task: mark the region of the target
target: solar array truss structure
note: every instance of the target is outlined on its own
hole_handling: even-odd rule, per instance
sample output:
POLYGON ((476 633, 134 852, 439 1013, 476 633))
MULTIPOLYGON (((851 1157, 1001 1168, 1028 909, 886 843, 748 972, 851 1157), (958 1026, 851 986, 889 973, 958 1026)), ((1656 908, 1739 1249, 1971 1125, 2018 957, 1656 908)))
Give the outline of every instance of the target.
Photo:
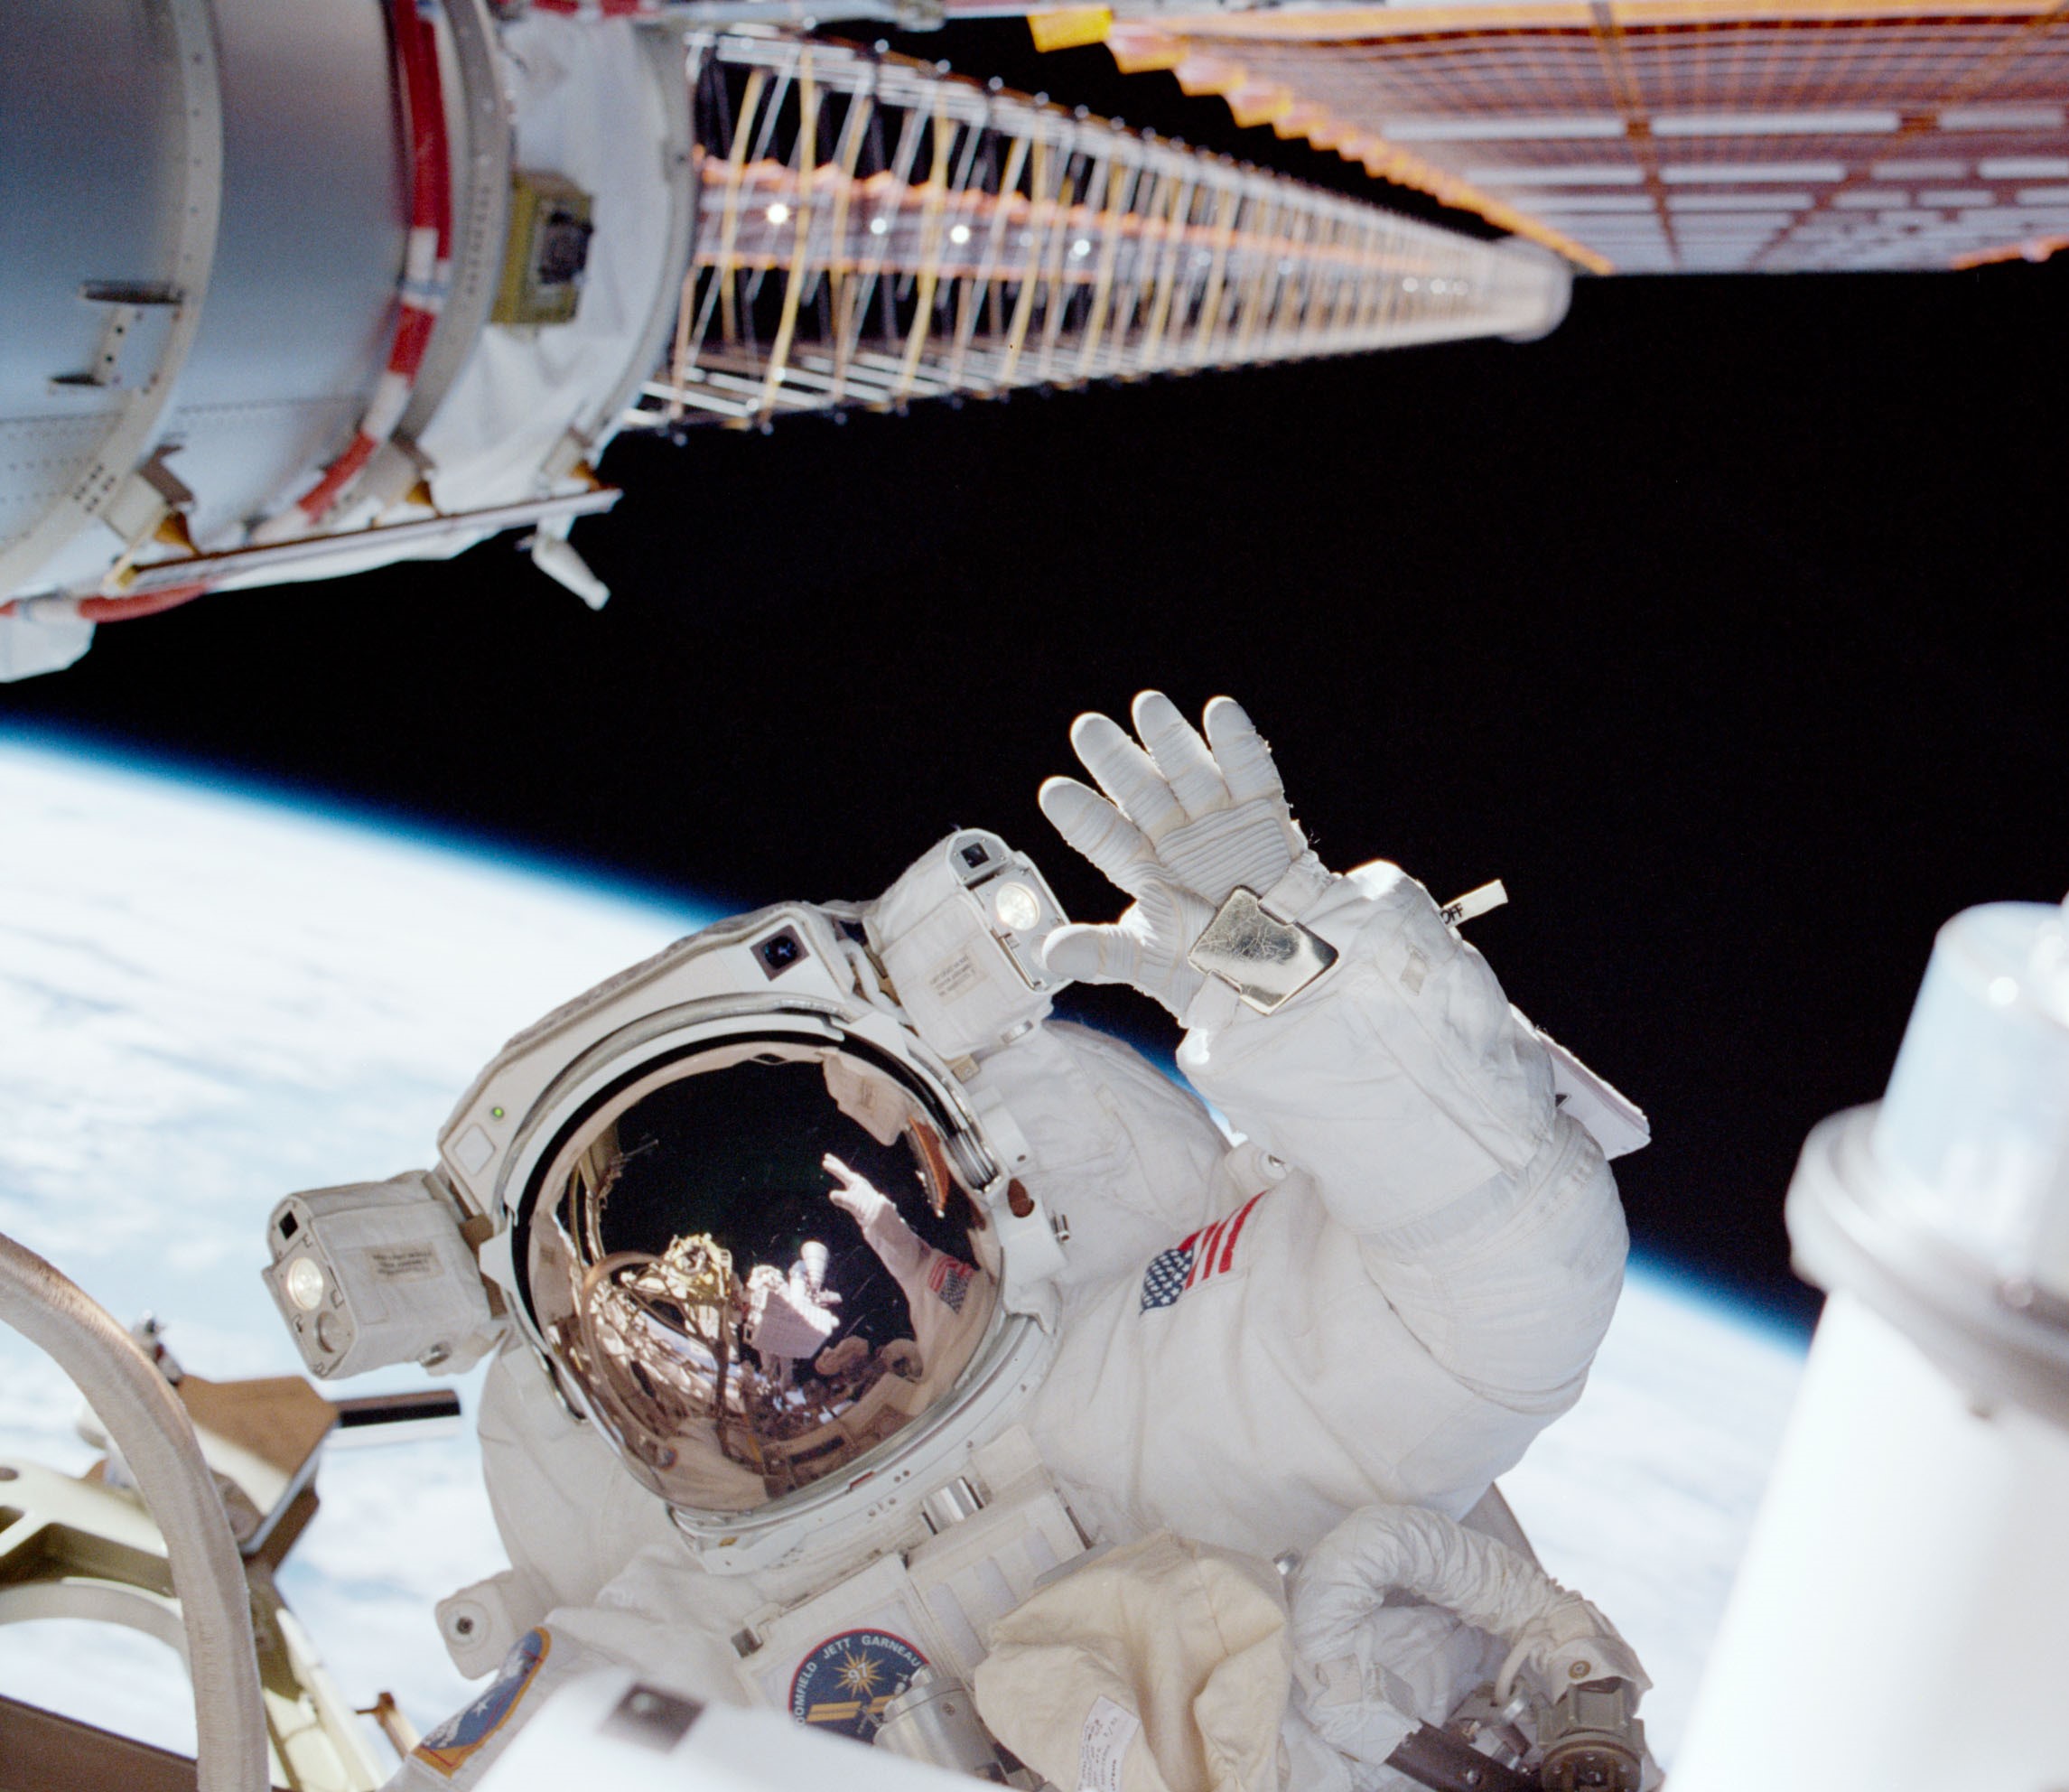
POLYGON ((704 420, 757 426, 789 412, 899 407, 917 398, 998 396, 1023 387, 1118 379, 1489 335, 1527 338, 1553 327, 1564 309, 1568 273, 1557 258, 1524 244, 1487 242, 904 59, 787 34, 731 33, 693 43, 701 182, 697 231, 670 353, 626 419, 627 425, 671 429, 704 420))
POLYGON ((2069 242, 2069 6, 2043 0, 1524 0, 1524 4, 1416 4, 1124 15, 1097 27, 1124 70, 1170 70, 1188 93, 1224 95, 1242 125, 1267 124, 1556 247, 1596 272, 1764 272, 1961 267, 2014 257, 2044 257, 2069 242))
MULTIPOLYGON (((22 170, 0 284, 0 682, 62 669, 104 624, 139 620, 217 593, 347 574, 404 558, 441 558, 518 528, 536 566, 593 607, 610 593, 567 539, 573 522, 617 502, 596 464, 621 430, 768 425, 783 415, 870 408, 1484 336, 1536 337, 1558 325, 1570 296, 1570 265, 1536 247, 1431 225, 917 62, 815 35, 761 0, 20 0, 0 63, 0 163, 22 170)), ((908 0, 828 0, 828 11, 897 7, 908 0)))

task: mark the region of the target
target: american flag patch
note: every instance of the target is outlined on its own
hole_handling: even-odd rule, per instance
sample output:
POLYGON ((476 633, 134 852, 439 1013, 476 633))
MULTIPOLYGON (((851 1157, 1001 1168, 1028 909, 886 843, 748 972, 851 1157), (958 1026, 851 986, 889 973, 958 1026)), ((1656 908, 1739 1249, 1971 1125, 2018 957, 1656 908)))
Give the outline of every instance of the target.
POLYGON ((1173 1305, 1188 1288, 1230 1272, 1235 1261, 1235 1249, 1248 1218, 1263 1196, 1261 1191, 1233 1214, 1186 1237, 1151 1260, 1144 1274, 1140 1308, 1143 1312, 1173 1305))
POLYGON ((927 1283, 934 1294, 958 1315, 963 1309, 969 1283, 976 1272, 957 1259, 943 1255, 937 1256, 928 1274, 927 1283))

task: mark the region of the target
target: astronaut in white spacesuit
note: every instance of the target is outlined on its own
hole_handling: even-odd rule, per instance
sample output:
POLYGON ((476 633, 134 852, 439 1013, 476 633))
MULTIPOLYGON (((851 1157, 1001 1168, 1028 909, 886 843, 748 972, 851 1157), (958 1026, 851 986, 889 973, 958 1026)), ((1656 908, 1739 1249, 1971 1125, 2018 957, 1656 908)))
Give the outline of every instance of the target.
MULTIPOLYGON (((1391 1694, 1439 1722, 1512 1641, 1496 1612, 1524 1569, 1457 1521, 1487 1529, 1490 1485, 1578 1395, 1617 1299, 1627 1238, 1604 1151, 1555 1099, 1554 1053, 1421 887, 1389 863, 1332 875, 1307 846, 1264 744, 1237 705, 1217 698, 1198 733, 1161 695, 1136 702, 1137 741, 1105 716, 1081 717, 1072 741, 1099 789, 1051 779, 1040 804, 1065 838, 1132 900, 1114 925, 1061 925, 1038 873, 989 835, 956 834, 875 905, 765 911, 635 970, 518 1039, 462 1102, 442 1143, 461 1205, 492 1211, 481 1263, 517 1322, 490 1369, 480 1419, 486 1477, 512 1569, 440 1608, 448 1644, 467 1671, 504 1670, 478 1702, 425 1741, 396 1783, 413 1789, 472 1783, 559 1676, 611 1661, 708 1700, 765 1703, 866 1739, 917 1670, 971 1680, 999 1623, 1093 1547, 1175 1537, 1192 1561, 1262 1563, 1312 1552, 1356 1513, 1410 1511, 1451 1610, 1344 1647, 1354 1685, 1275 1643, 1312 1710, 1391 1694), (1053 987, 1070 979, 1132 985, 1184 1023, 1179 1066, 1233 1131, 1123 1043, 1046 1016, 1053 987), (822 1166, 869 1248, 835 1234, 824 1180, 787 1208, 806 1150, 822 1166), (786 978, 825 974, 826 994, 778 1006, 786 978), (1506 1593, 1458 1593, 1463 1563, 1506 1593), (1406 1647, 1449 1664, 1418 1681, 1406 1647), (534 1064, 560 1025, 556 1078, 534 1064), (718 979, 719 944, 753 968, 718 979)), ((1538 1665, 1582 1636, 1599 1646, 1559 1665, 1644 1682, 1608 1627, 1533 1593, 1538 1665)), ((1223 1784, 1328 1783, 1314 1759, 1281 1746, 1223 1784)), ((1395 1726, 1340 1785, 1380 1786, 1395 1726)), ((979 1685, 988 1722, 1002 1703, 996 1671, 979 1685)))

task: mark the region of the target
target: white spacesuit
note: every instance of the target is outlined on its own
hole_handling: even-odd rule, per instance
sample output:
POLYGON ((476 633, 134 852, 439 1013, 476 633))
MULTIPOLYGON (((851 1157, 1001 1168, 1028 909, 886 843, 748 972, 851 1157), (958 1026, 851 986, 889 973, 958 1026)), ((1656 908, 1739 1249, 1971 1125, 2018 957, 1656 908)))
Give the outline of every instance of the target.
MULTIPOLYGON (((1520 1557, 1458 1528, 1542 1428, 1576 1400, 1619 1292, 1626 1234, 1602 1149, 1555 1099, 1555 1056, 1421 887, 1387 863, 1334 877, 1309 852, 1263 743, 1233 702, 1209 706, 1205 741, 1154 693, 1134 710, 1142 747, 1105 717, 1081 718, 1073 742, 1104 792, 1052 779, 1041 805, 1067 838, 1133 899, 1116 926, 1064 926, 1038 873, 989 835, 956 834, 867 908, 775 910, 736 925, 773 987, 795 953, 827 957, 858 1013, 831 1047, 806 1031, 801 997, 750 1041, 663 1059, 652 980, 687 972, 641 966, 519 1038, 462 1102, 442 1143, 461 1209, 503 1208, 481 1261, 517 1321, 489 1372, 480 1421, 488 1487, 513 1569, 440 1608, 448 1644, 469 1672, 505 1666, 489 1692, 420 1748, 396 1783, 413 1788, 471 1783, 557 1677, 610 1660, 708 1700, 774 1703, 803 1720, 867 1737, 917 1673, 972 1680, 1001 1621, 1095 1546, 1147 1545, 1146 1574, 1164 1532, 1196 1563, 1308 1554, 1364 1508, 1421 1508, 1413 1534, 1450 1609, 1367 1629, 1349 1694, 1284 1640, 1265 1652, 1314 1699, 1382 1697, 1439 1722, 1508 1647, 1493 1611, 1536 1613, 1538 1664, 1580 1637, 1600 1645, 1571 1666, 1643 1678, 1602 1623, 1553 1623, 1520 1557), (807 1211, 761 1236, 743 1196, 679 1191, 747 1186, 774 1146, 676 1145, 670 1129, 741 1125, 748 1076, 824 1087, 847 1138, 911 1152, 912 1171, 825 1160, 873 1255, 811 1279, 735 1259, 797 1254, 807 1211), (1185 1022, 1179 1066, 1234 1132, 1123 1043, 1046 1016, 1052 988, 1070 978, 1132 984, 1185 1022), (868 1030, 890 1013, 946 1072, 933 1106, 868 1030), (757 1326, 782 1372, 757 1381, 727 1309, 760 1278, 757 1326), (904 1290, 899 1339, 863 1330, 882 1266, 904 1290), (684 1062, 732 1078, 692 1114, 684 1062), (558 1076, 530 1063, 559 1024, 558 1076), (1459 1596, 1469 1568, 1509 1592, 1459 1596)), ((1324 1783, 1315 1748, 1268 1750, 1214 1784, 1324 1783)), ((754 981, 722 984, 665 1013, 735 1028, 754 981)), ((1387 1785, 1384 1747, 1340 1784, 1387 1785)), ((979 1687, 989 1721, 1002 1700, 995 1670, 979 1687)), ((1163 1785, 1140 1760, 1115 1785, 1163 1785)), ((834 1238, 818 1190, 814 1246, 834 1238)))

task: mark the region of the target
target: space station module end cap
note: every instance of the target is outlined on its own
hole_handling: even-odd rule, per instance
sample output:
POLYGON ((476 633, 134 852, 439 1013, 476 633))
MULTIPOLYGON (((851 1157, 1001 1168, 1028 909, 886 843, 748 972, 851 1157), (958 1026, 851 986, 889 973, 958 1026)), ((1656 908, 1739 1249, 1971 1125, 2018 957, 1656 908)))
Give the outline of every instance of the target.
POLYGON ((1918 1225, 2005 1279, 2069 1300, 2069 905, 2004 902, 1968 909, 1941 928, 1873 1132, 1874 1156, 1888 1175, 1887 1196, 1918 1225))

